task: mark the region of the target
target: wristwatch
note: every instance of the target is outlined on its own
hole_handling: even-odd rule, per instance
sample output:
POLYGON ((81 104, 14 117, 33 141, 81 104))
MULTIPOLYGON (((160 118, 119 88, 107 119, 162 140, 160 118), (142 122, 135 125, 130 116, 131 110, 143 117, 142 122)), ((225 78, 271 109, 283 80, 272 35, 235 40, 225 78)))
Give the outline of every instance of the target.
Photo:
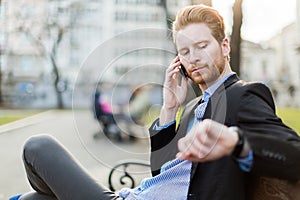
POLYGON ((238 141, 231 155, 236 158, 239 158, 242 151, 244 147, 245 141, 244 135, 242 131, 242 130, 235 126, 231 126, 233 127, 229 127, 229 130, 237 133, 238 135, 238 141))

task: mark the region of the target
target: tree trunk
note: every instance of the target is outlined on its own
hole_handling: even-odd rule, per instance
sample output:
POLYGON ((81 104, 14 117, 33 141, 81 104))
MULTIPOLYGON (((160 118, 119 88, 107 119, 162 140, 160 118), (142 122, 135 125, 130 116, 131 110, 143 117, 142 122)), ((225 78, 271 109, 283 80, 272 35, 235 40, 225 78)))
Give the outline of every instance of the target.
POLYGON ((2 52, 0 55, 0 105, 1 107, 3 103, 2 94, 2 65, 1 60, 2 52))
POLYGON ((59 29, 58 35, 57 39, 52 48, 51 55, 51 60, 53 71, 55 77, 54 78, 54 82, 53 82, 57 98, 57 108, 62 109, 64 108, 63 100, 62 95, 62 91, 60 91, 59 86, 60 80, 60 76, 56 61, 57 54, 57 50, 60 42, 61 42, 64 32, 64 30, 63 29, 59 29))
MULTIPOLYGON (((1 47, 0 52, 0 105, 1 107, 3 103, 2 92, 2 61, 1 63, 3 54, 3 50, 1 47)), ((0 9, 2 5, 2 0, 0 0, 0 9)))
POLYGON ((242 13, 242 0, 236 0, 233 7, 233 26, 231 38, 231 46, 230 63, 233 70, 234 71, 238 74, 240 74, 240 62, 241 52, 240 48, 241 42, 241 29, 243 16, 242 13))

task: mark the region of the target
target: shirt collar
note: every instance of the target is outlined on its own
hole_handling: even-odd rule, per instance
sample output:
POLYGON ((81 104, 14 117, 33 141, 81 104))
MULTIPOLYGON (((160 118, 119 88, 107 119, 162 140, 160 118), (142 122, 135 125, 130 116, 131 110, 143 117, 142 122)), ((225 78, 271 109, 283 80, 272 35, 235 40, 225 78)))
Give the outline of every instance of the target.
POLYGON ((218 81, 205 90, 203 96, 204 101, 208 98, 212 96, 219 86, 223 84, 228 78, 235 74, 236 73, 232 72, 228 74, 218 81))

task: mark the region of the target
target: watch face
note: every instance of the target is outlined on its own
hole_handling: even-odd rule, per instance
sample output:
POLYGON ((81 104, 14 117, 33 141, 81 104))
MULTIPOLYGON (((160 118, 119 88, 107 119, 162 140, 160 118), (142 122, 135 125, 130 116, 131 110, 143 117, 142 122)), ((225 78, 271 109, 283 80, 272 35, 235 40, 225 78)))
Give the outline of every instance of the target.
POLYGON ((237 127, 229 127, 229 130, 237 133, 238 135, 238 141, 232 153, 233 156, 235 157, 239 157, 239 156, 241 153, 243 149, 244 145, 244 137, 242 131, 237 127))

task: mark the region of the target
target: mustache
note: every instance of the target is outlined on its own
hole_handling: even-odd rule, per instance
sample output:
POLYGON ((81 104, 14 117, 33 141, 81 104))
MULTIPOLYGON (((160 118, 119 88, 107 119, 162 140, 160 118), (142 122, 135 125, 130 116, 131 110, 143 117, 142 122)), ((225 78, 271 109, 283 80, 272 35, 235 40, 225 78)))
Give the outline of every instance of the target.
POLYGON ((192 69, 197 69, 201 68, 208 67, 208 64, 204 63, 206 64, 202 63, 193 63, 195 64, 190 64, 189 68, 190 67, 192 69))

